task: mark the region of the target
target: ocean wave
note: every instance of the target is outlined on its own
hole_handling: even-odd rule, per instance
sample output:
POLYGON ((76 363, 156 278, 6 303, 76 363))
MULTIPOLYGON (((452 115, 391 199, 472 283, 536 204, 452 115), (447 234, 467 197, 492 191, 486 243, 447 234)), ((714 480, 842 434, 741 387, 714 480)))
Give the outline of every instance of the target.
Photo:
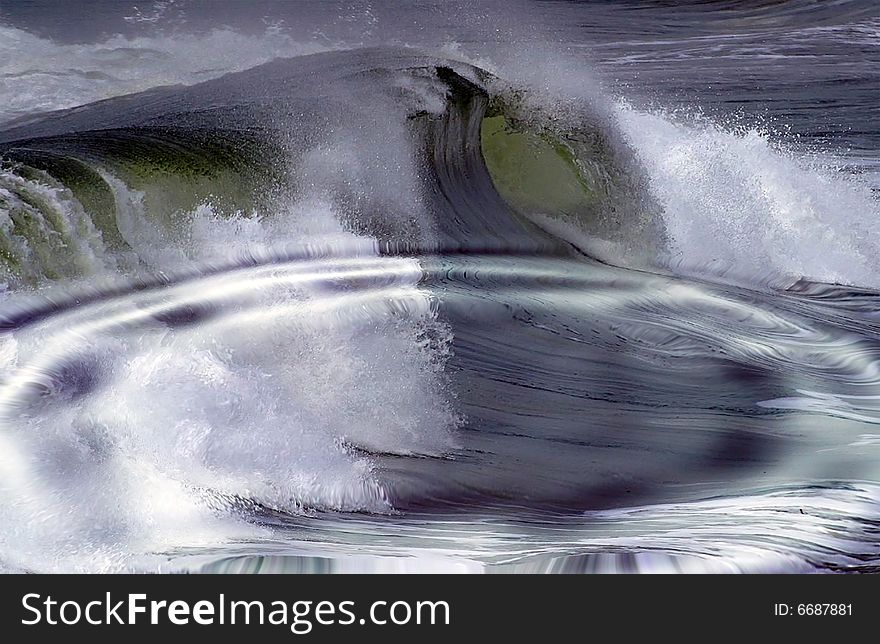
POLYGON ((0 566, 15 570, 312 569, 329 556, 331 569, 387 569, 412 556, 414 568, 455 565, 467 570, 594 571, 874 570, 876 563, 876 440, 878 370, 872 232, 877 200, 860 181, 811 164, 760 132, 678 119, 596 95, 581 101, 562 85, 543 91, 464 61, 403 47, 319 53, 274 61, 190 86, 163 87, 14 121, 0 131, 0 261, 6 286, 0 310, 0 566))

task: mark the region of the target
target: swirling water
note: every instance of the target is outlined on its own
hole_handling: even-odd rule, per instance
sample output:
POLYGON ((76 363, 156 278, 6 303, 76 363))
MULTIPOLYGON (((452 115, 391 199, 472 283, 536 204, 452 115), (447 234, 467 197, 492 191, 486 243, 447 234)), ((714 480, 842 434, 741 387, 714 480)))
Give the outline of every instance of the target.
POLYGON ((0 568, 11 570, 730 572, 874 571, 880 559, 880 270, 878 266, 878 12, 872 2, 729 2, 671 6, 666 2, 399 4, 260 3, 219 16, 199 2, 96 3, 90 20, 42 2, 0 5, 3 103, 0 114, 0 568))

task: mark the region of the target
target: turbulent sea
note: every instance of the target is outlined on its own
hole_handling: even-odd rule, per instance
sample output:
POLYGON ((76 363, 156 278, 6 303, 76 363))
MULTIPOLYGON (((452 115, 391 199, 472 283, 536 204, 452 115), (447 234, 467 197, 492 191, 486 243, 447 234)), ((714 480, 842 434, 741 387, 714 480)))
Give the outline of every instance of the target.
POLYGON ((0 571, 288 572, 878 572, 880 559, 880 9, 874 0, 501 2, 67 2, 0 1, 0 571))

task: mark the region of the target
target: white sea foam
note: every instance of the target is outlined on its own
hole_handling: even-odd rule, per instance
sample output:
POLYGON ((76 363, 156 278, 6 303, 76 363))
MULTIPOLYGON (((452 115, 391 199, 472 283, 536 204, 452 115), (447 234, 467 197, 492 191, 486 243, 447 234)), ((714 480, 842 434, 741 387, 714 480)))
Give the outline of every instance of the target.
POLYGON ((258 503, 292 513, 313 509, 390 511, 389 492, 371 457, 351 451, 442 455, 454 446, 455 415, 446 398, 442 372, 448 330, 436 320, 432 300, 416 286, 422 274, 416 260, 366 257, 245 269, 151 293, 134 294, 73 312, 20 332, 3 343, 3 361, 11 367, 0 387, 2 553, 7 564, 24 569, 83 568, 114 569, 124 563, 124 554, 162 551, 165 547, 223 541, 249 529, 223 518, 236 504, 258 503), (348 292, 351 280, 363 286, 348 292))
POLYGON ((783 285, 801 277, 824 282, 877 286, 880 266, 880 204, 867 184, 852 176, 775 146, 771 135, 756 129, 732 130, 707 121, 683 122, 658 112, 640 111, 623 102, 616 106, 616 116, 621 130, 648 174, 651 191, 662 206, 664 223, 671 242, 669 262, 674 269, 691 274, 711 274, 741 282, 783 285))

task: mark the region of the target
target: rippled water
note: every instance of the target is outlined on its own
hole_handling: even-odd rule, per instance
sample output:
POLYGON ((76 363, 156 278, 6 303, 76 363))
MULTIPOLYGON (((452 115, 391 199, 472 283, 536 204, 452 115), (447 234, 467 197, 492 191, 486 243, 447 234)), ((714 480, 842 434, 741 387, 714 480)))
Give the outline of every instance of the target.
POLYGON ((91 3, 91 17, 35 1, 0 7, 0 198, 0 568, 15 571, 323 571, 734 572, 876 571, 880 553, 880 267, 878 263, 878 12, 873 2, 730 1, 671 6, 665 2, 397 4, 229 3, 221 12, 200 2, 91 3))

